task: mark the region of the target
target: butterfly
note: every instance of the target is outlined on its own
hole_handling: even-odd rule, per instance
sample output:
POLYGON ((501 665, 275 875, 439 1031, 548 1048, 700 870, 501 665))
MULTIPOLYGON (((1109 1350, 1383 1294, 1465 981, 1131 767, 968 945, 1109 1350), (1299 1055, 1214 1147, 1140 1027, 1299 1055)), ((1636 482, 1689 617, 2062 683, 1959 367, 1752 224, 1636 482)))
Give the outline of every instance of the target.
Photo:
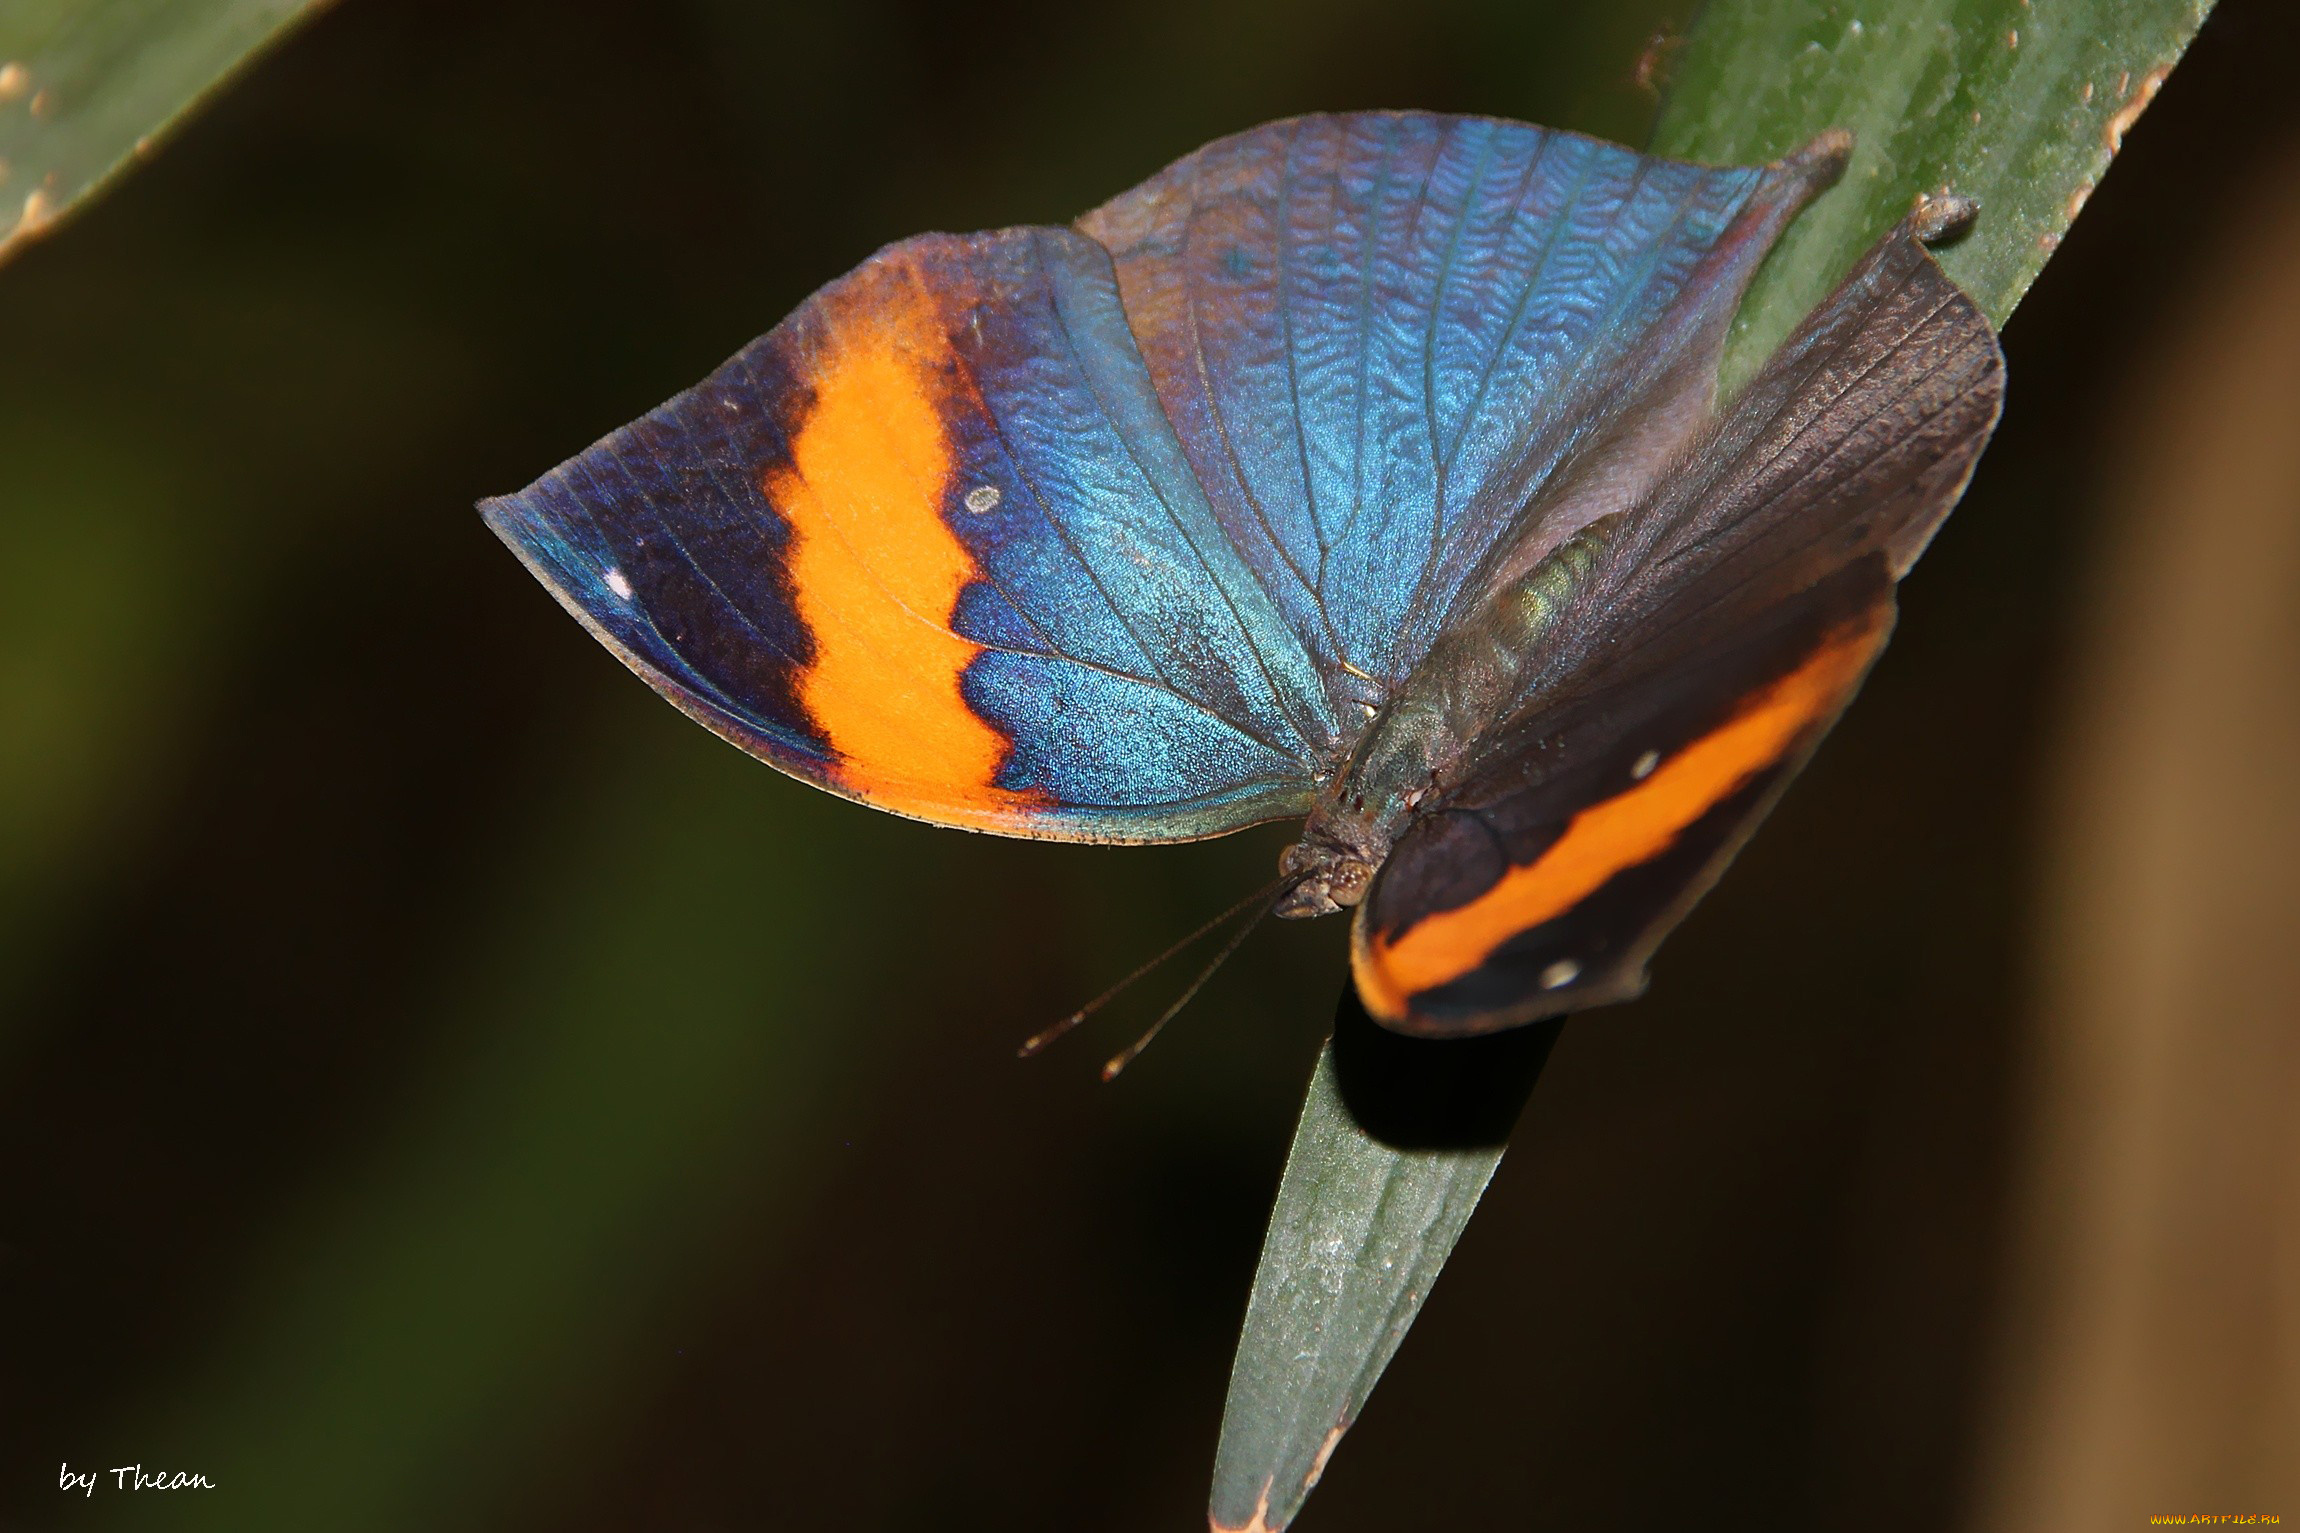
POLYGON ((1212 143, 1067 226, 924 235, 889 246, 814 295, 707 379, 511 495, 482 503, 485 521, 590 632, 677 707, 741 748, 803 781, 893 813, 1000 835, 1097 842, 1175 842, 1303 816, 1269 900, 1284 917, 1352 910, 1351 972, 1369 1014, 1409 1035, 1477 1035, 1635 996, 1657 945, 1716 880, 1855 693, 1893 626, 1896 588, 1959 497, 2000 413, 2004 365, 1991 327, 1925 249, 1973 215, 1970 203, 1936 197, 1883 237, 1730 401, 1715 398, 1724 339, 1753 271, 1793 216, 1841 175, 1852 141, 1839 131, 1767 166, 1703 167, 1512 121, 1404 111, 1286 119, 1212 143))

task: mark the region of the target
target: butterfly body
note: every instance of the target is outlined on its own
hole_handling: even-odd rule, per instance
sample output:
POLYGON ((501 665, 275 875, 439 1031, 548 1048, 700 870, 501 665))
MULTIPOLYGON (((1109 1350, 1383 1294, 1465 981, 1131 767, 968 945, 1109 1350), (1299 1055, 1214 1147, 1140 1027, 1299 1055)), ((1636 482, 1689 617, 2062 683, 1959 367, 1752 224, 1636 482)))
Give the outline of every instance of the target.
POLYGON ((1889 233, 1744 392, 1719 408, 1715 366, 1740 292, 1780 228, 1843 167, 1842 134, 1766 167, 1691 167, 1519 123, 1366 112, 1274 124, 1207 147, 1071 226, 905 240, 823 290, 705 382, 486 511, 491 524, 588 628, 683 710, 790 774, 893 812, 1003 834, 1100 841, 1180 840, 1303 815, 1281 915, 1353 910, 1353 973, 1372 1014, 1405 1032, 1479 1032, 1634 994, 1652 949, 1722 868, 1850 696, 1889 631, 1894 585, 1953 502, 1996 416, 2002 365, 1987 325, 1923 253, 1917 223, 1889 233))
POLYGON ((1297 918, 1329 914, 1357 905, 1398 835, 1424 805, 1442 805, 1483 736, 1515 696, 1528 689, 1528 673, 1542 658, 1540 639, 1560 621, 1592 563, 1592 549, 1610 529, 1608 518, 1550 552, 1531 571, 1489 593, 1464 620, 1443 630, 1428 653, 1385 704, 1373 711, 1348 760, 1319 796, 1306 820, 1303 839, 1284 856, 1280 871, 1299 878, 1278 905, 1278 915, 1297 918))

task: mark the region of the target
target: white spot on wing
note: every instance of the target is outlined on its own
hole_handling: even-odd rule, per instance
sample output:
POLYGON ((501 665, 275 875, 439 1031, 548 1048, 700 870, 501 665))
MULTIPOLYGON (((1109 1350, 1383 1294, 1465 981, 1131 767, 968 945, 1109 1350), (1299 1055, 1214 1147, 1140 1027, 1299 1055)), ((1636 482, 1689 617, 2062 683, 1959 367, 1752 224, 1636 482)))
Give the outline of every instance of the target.
POLYGON ((1546 990, 1556 990, 1570 984, 1578 977, 1580 970, 1578 963, 1570 959, 1560 959, 1547 966, 1539 977, 1540 986, 1546 990))
POLYGON ((608 587, 618 598, 629 600, 633 595, 634 589, 628 577, 618 568, 609 568, 605 575, 605 582, 608 587))
POLYGON ((970 490, 964 498, 964 504, 969 511, 976 514, 984 514, 994 509, 1002 499, 1001 492, 994 486, 984 485, 970 490))
POLYGON ((1657 751, 1649 749, 1640 755, 1631 766, 1631 774, 1633 779, 1641 781, 1650 775, 1659 765, 1661 757, 1657 751))

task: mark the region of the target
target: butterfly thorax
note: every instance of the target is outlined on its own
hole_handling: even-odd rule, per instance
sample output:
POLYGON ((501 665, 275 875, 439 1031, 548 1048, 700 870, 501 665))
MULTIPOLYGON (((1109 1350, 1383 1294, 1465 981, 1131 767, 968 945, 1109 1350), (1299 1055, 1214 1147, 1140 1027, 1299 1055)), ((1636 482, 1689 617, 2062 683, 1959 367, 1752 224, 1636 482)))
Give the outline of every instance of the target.
POLYGON ((1580 530, 1538 561, 1530 571, 1471 603, 1463 620, 1451 624, 1370 721, 1342 769, 1333 775, 1314 802, 1300 841, 1281 855, 1281 873, 1298 879, 1275 909, 1282 918, 1310 918, 1357 905, 1399 834, 1416 815, 1440 808, 1475 756, 1479 742, 1519 709, 1557 653, 1553 640, 1576 595, 1585 588, 1602 549, 1622 520, 1610 514, 1580 530))

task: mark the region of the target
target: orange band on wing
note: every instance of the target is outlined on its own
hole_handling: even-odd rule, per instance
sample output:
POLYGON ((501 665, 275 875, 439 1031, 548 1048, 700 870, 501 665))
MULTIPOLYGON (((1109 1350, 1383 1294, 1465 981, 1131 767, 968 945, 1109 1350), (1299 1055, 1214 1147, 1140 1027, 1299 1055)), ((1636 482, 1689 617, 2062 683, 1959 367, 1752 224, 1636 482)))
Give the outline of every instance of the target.
POLYGON ((948 348, 933 301, 907 269, 891 268, 844 296, 812 375, 812 405, 791 442, 792 469, 772 475, 766 493, 793 529, 787 570, 799 615, 812 633, 816 654, 799 680, 800 699, 839 759, 836 779, 855 793, 892 810, 976 825, 1005 825, 1040 799, 993 785, 1010 743, 965 705, 958 678, 982 648, 950 630, 959 594, 979 570, 942 517, 953 457, 938 405, 934 368, 948 348))
POLYGON ((1885 625, 1879 620, 1837 631, 1796 669, 1752 695, 1730 720, 1668 757, 1637 785, 1574 815, 1562 836, 1532 864, 1507 871, 1490 889, 1465 906, 1424 917, 1393 938, 1377 935, 1354 956, 1353 966, 1362 997, 1375 1015, 1394 1020, 1406 1016, 1408 998, 1475 972, 1507 939, 1568 912, 1623 870, 1661 855, 1702 816, 1789 752, 1806 730, 1838 709, 1884 639, 1885 625))

